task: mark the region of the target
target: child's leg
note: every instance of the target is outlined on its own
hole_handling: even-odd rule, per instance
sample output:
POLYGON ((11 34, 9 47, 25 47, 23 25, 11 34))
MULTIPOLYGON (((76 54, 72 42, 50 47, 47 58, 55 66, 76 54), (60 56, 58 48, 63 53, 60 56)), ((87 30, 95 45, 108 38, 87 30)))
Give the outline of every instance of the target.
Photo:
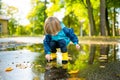
POLYGON ((51 55, 51 60, 56 60, 57 55, 56 54, 57 50, 56 49, 56 43, 57 45, 56 41, 51 41, 50 44, 52 54, 51 52, 50 57, 51 55))
POLYGON ((56 56, 57 58, 56 51, 57 51, 56 48, 56 42, 55 41, 51 41, 50 43, 51 53, 50 55, 51 59, 49 62, 47 61, 46 69, 48 70, 51 69, 51 68, 56 66, 56 56))
POLYGON ((65 40, 60 40, 58 41, 59 45, 60 49, 61 49, 62 55, 62 64, 64 64, 68 63, 68 55, 67 48, 65 40))

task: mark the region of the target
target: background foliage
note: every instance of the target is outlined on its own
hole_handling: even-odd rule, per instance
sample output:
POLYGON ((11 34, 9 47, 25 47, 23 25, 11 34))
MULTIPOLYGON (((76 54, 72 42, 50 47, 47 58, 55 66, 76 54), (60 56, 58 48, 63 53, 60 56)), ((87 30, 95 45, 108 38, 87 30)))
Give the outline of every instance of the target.
POLYGON ((120 1, 118 0, 80 0, 49 0, 51 1, 45 0, 31 0, 31 5, 32 7, 30 11, 27 16, 27 17, 30 22, 28 25, 22 25, 17 22, 20 20, 16 20, 15 16, 14 15, 19 11, 13 6, 9 6, 3 3, 1 3, 1 8, 1 14, 4 14, 10 17, 8 28, 9 30, 9 35, 34 35, 44 35, 44 29, 43 31, 44 22, 47 17, 52 16, 61 17, 65 25, 70 28, 74 28, 75 33, 79 36, 116 36, 120 35, 119 30, 119 19, 117 18, 120 14, 120 1), (63 11, 64 9, 64 14, 60 14, 59 12, 63 11), (105 20, 105 22, 104 23, 100 23, 104 20, 105 20), (104 10, 101 10, 101 6, 102 8, 104 10), (104 14, 103 16, 100 14, 104 14), (100 24, 104 24, 104 26, 102 25, 100 24), (54 14, 59 13, 56 15, 54 14), (2 10, 6 10, 4 11, 2 11, 2 10), (103 20, 101 20, 102 18, 103 20), (104 5, 106 6, 103 6, 104 5))

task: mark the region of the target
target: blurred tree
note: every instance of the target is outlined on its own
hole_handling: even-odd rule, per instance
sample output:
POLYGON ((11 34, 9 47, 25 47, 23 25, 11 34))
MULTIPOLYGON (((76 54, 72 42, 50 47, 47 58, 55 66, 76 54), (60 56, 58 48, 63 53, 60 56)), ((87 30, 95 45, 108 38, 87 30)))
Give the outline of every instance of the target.
MULTIPOLYGON (((65 17, 63 18, 63 22, 69 27, 74 28, 76 33, 79 34, 81 30, 82 31, 86 32, 88 35, 92 35, 91 36, 96 34, 97 33, 96 30, 94 18, 93 9, 94 9, 97 11, 96 9, 98 8, 99 4, 100 3, 95 1, 97 0, 94 0, 94 3, 92 0, 92 4, 91 6, 90 0, 63 0, 65 1, 61 0, 51 0, 52 4, 50 8, 47 9, 47 12, 48 16, 53 16, 56 11, 60 11, 63 7, 65 10, 65 14, 64 12, 65 17), (81 28, 80 24, 81 26, 81 21, 84 21, 84 25, 82 26, 82 30, 79 28, 81 28), (93 8, 92 7, 93 5, 95 7, 93 8), (59 7, 58 5, 59 3, 59 7)), ((95 13, 98 14, 98 13, 99 12, 95 13)), ((97 21, 99 20, 97 19, 96 19, 97 21)), ((60 16, 62 15, 57 15, 60 16)))
POLYGON ((93 8, 91 4, 90 0, 86 0, 87 7, 88 11, 88 15, 90 26, 90 36, 92 36, 96 34, 96 28, 94 18, 93 12, 93 8))
POLYGON ((8 25, 9 35, 11 35, 11 36, 15 34, 16 30, 17 27, 16 27, 18 24, 17 20, 14 19, 16 18, 10 18, 8 25))
POLYGON ((44 22, 47 17, 47 15, 45 11, 47 7, 46 4, 47 6, 47 0, 45 0, 44 5, 45 9, 44 7, 44 22))
POLYGON ((18 36, 19 35, 23 35, 25 31, 22 25, 18 25, 16 29, 16 33, 14 33, 18 36))
POLYGON ((84 35, 88 35, 92 36, 96 35, 100 35, 100 32, 102 36, 107 35, 105 36, 109 35, 109 37, 112 33, 116 33, 115 27, 117 22, 115 15, 117 15, 117 8, 116 7, 119 7, 119 2, 118 0, 112 1, 114 0, 107 0, 104 4, 104 0, 103 1, 99 0, 50 0, 48 3, 47 0, 44 1, 40 0, 31 0, 32 2, 33 7, 32 10, 28 16, 28 18, 30 21, 33 28, 33 33, 38 34, 43 34, 43 27, 44 21, 47 15, 48 16, 52 16, 56 14, 54 13, 61 11, 63 8, 65 11, 66 12, 62 15, 58 15, 59 17, 64 15, 63 21, 65 24, 67 26, 75 29, 75 32, 78 36, 80 33, 80 31, 84 32, 84 35), (82 23, 83 26, 81 27, 81 21, 84 21, 84 23, 82 23), (114 10, 111 8, 115 7, 116 9, 113 11, 114 10), (112 29, 110 24, 112 24, 113 30, 110 29, 112 29), (117 6, 114 5, 117 3, 117 6), (113 13, 115 13, 113 17, 113 13), (46 13, 45 11, 46 8, 46 13), (111 17, 112 14, 112 19, 111 17), (110 22, 112 21, 113 23, 110 22), (100 5, 101 2, 101 6, 100 5), (101 11, 100 10, 101 7, 101 11), (114 22, 114 26, 113 24, 114 22), (103 7, 105 8, 102 8, 103 7))
POLYGON ((78 29, 79 27, 78 19, 77 18, 73 12, 69 13, 71 14, 65 16, 63 19, 64 24, 68 27, 70 28, 74 28, 74 31, 78 36, 79 34, 80 29, 78 29))
POLYGON ((106 31, 106 10, 105 12, 106 6, 106 0, 100 0, 100 28, 101 36, 107 36, 106 31))
POLYGON ((0 0, 0 15, 2 14, 2 10, 1 12, 2 6, 2 1, 0 0))
POLYGON ((49 6, 50 4, 51 6, 47 8, 46 12, 47 14, 47 16, 53 16, 55 12, 60 11, 60 10, 63 6, 61 5, 65 3, 63 3, 59 2, 63 0, 50 0, 49 4, 50 2, 49 6))
MULTIPOLYGON (((78 14, 82 11, 79 10, 80 4, 79 6, 79 1, 75 0, 74 1, 70 0, 69 1, 65 0, 64 4, 66 5, 64 5, 65 11, 64 15, 65 13, 65 17, 63 19, 63 23, 64 21, 65 25, 71 28, 74 28, 75 33, 78 35, 80 35, 80 27, 81 27, 80 23, 80 19, 83 19, 77 16, 81 14, 78 14), (73 4, 72 5, 72 3, 73 3, 73 4), (76 12, 76 10, 77 10, 77 11, 76 12)), ((81 29, 81 31, 82 31, 82 30, 81 29)))
POLYGON ((120 13, 119 9, 120 11, 120 1, 118 0, 107 0, 106 7, 107 5, 107 13, 109 14, 106 14, 108 17, 107 16, 108 20, 109 23, 108 23, 112 36, 114 36, 118 35, 118 27, 119 27, 118 23, 119 19, 117 18, 120 13))
POLYGON ((39 0, 34 0, 36 1, 32 0, 32 3, 31 3, 33 6, 32 10, 30 11, 27 17, 29 19, 30 23, 33 28, 33 34, 43 34, 44 33, 43 26, 44 21, 45 17, 44 18, 45 14, 45 9, 46 7, 43 1, 42 3, 42 0, 41 1, 39 0))
POLYGON ((7 16, 9 17, 8 28, 10 36, 11 35, 13 35, 14 34, 16 30, 16 26, 18 25, 18 21, 16 20, 15 15, 18 11, 18 8, 14 7, 15 6, 11 6, 4 4, 3 5, 3 9, 4 11, 2 13, 7 16))
POLYGON ((32 35, 32 29, 33 31, 31 24, 27 24, 29 25, 26 25, 24 29, 25 31, 25 35, 32 35))

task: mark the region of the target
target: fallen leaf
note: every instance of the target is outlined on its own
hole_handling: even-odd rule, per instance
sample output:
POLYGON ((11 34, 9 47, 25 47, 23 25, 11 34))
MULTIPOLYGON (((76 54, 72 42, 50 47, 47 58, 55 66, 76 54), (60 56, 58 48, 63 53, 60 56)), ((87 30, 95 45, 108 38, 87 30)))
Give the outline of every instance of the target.
POLYGON ((103 65, 98 66, 101 68, 105 68, 105 66, 103 65))
POLYGON ((80 71, 78 70, 73 70, 68 73, 71 74, 78 73, 80 71))
POLYGON ((66 80, 86 80, 83 78, 69 78, 66 80))
POLYGON ((67 73, 69 73, 71 77, 77 77, 79 72, 79 70, 73 70, 69 72, 67 73))
POLYGON ((116 74, 117 77, 120 77, 120 74, 116 74))
POLYGON ((11 67, 9 67, 4 70, 7 72, 12 71, 14 69, 11 67))
POLYGON ((34 77, 33 80, 40 80, 39 77, 34 77))

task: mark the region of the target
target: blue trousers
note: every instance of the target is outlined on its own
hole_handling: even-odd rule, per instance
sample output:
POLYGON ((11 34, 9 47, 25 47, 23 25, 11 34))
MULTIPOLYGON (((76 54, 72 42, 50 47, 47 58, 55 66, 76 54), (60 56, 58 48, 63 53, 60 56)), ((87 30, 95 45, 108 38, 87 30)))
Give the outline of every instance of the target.
POLYGON ((67 46, 65 40, 61 39, 63 40, 53 41, 51 41, 50 44, 51 51, 52 53, 56 53, 57 52, 56 48, 60 48, 62 53, 68 52, 67 51, 67 46))

